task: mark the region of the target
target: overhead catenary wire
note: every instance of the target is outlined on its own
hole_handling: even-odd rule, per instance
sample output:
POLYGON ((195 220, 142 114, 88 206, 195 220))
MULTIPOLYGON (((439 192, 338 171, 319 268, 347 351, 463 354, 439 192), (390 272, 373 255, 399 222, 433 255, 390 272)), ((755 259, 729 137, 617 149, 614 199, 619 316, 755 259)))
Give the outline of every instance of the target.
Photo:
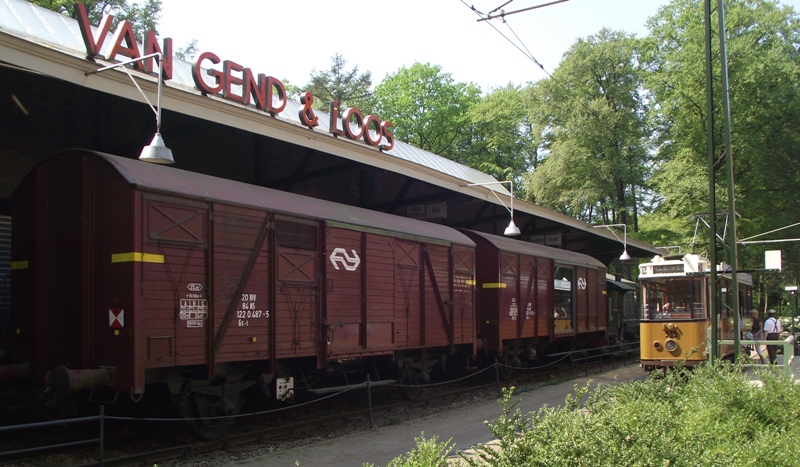
POLYGON ((491 14, 509 4, 512 0, 491 11, 486 17, 477 21, 485 21, 514 14, 528 11, 556 4, 565 2, 570 0, 556 0, 549 3, 537 5, 530 7, 517 10, 509 12, 501 12, 501 14, 496 16, 492 16, 491 14))
MULTIPOLYGON (((528 48, 515 32, 505 18, 509 14, 522 12, 565 2, 570 0, 559 0, 522 9, 509 13, 502 12, 498 15, 490 16, 495 12, 510 4, 513 0, 509 0, 493 10, 488 14, 483 13, 472 5, 467 4, 465 0, 461 0, 463 4, 472 10, 475 14, 479 16, 479 22, 483 21, 494 29, 499 34, 536 65, 546 74, 555 85, 563 90, 567 101, 572 101, 578 104, 578 108, 592 117, 598 119, 598 124, 602 125, 610 130, 610 122, 601 119, 597 111, 589 106, 582 105, 575 89, 569 86, 556 77, 550 72, 545 69, 544 65, 535 58, 528 48), (515 42, 491 23, 488 19, 497 19, 501 19, 517 40, 519 44, 515 42)), ((586 97, 591 100, 601 97, 589 93, 586 97)))
POLYGON ((506 2, 494 9, 489 12, 488 15, 490 15, 495 12, 502 9, 503 8, 514 1, 515 0, 509 0, 506 2))
POLYGON ((738 242, 742 243, 751 240, 758 237, 766 235, 786 229, 800 225, 800 222, 793 224, 775 229, 770 231, 759 234, 746 238, 743 239, 738 242))
MULTIPOLYGON (((481 18, 477 21, 484 21, 495 30, 499 34, 536 65, 559 87, 564 91, 569 100, 579 103, 575 90, 568 86, 546 69, 543 64, 538 61, 528 48, 514 31, 511 26, 504 18, 511 13, 517 13, 565 2, 570 0, 559 0, 526 8, 509 13, 504 12, 499 15, 491 16, 491 13, 495 12, 512 2, 513 0, 507 1, 487 14, 480 11, 472 5, 467 4, 465 0, 460 1, 481 18), (487 19, 497 19, 501 19, 517 40, 519 44, 515 42, 491 23, 487 19)), ((578 106, 594 117, 600 117, 593 109, 578 106)), ((590 100, 596 98, 596 96, 589 95, 590 100)), ((600 120, 601 124, 608 124, 600 120)))
MULTIPOLYGON (((513 46, 529 59, 542 69, 546 74, 552 78, 552 76, 544 67, 527 49, 527 46, 523 51, 523 48, 508 37, 501 31, 491 23, 487 22, 488 24, 513 46)), ((477 20, 482 21, 490 18, 485 18, 486 15, 478 10, 472 5, 467 4, 465 0, 460 1, 482 19, 477 20)), ((501 8, 509 3, 511 2, 509 1, 497 8, 501 8)), ((503 18, 503 22, 511 29, 507 22, 503 18)), ((519 39, 515 33, 515 37, 519 39)), ((498 10, 496 9, 492 11, 498 10)))

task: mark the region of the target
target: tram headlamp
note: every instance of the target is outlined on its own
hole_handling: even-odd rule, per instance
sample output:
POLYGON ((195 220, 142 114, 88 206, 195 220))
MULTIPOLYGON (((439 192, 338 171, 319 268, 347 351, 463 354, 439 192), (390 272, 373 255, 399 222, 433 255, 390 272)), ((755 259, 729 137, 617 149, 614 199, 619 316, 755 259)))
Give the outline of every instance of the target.
POLYGON ((672 339, 668 339, 665 344, 666 351, 673 352, 678 348, 678 344, 676 340, 672 339))
POLYGON ((662 349, 662 345, 659 341, 655 341, 653 344, 654 348, 659 351, 662 349))

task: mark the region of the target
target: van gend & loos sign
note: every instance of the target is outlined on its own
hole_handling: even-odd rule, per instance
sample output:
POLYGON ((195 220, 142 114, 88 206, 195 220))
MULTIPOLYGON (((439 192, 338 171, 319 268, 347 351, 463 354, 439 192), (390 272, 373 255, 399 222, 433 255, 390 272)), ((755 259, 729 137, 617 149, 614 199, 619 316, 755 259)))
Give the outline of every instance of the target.
MULTIPOLYGON (((251 69, 229 60, 223 60, 212 52, 202 52, 192 65, 192 75, 196 88, 204 95, 216 95, 228 100, 245 105, 252 105, 275 116, 285 109, 287 102, 285 85, 277 78, 263 74, 255 74, 251 69), (203 66, 214 65, 222 63, 222 70, 210 68, 203 72, 203 66), (234 86, 240 86, 241 94, 234 93, 234 86)), ((154 31, 148 30, 144 35, 141 52, 131 24, 128 20, 120 21, 110 40, 113 44, 108 54, 104 56, 101 51, 110 31, 113 15, 105 15, 97 29, 97 37, 93 33, 85 6, 77 2, 75 13, 89 58, 100 57, 108 61, 114 61, 119 56, 134 59, 156 53, 161 53, 164 82, 172 79, 173 48, 171 38, 165 38, 160 46, 154 31)), ((341 136, 353 140, 362 140, 368 145, 386 151, 393 148, 395 138, 391 132, 392 123, 373 115, 365 115, 357 108, 346 108, 339 117, 339 103, 333 100, 329 105, 330 117, 329 133, 337 137, 341 136)), ((314 98, 310 92, 304 92, 300 98, 301 108, 298 116, 303 125, 312 128, 320 124, 312 106, 314 98)), ((159 58, 151 57, 134 63, 134 69, 148 73, 154 73, 153 61, 159 58)))

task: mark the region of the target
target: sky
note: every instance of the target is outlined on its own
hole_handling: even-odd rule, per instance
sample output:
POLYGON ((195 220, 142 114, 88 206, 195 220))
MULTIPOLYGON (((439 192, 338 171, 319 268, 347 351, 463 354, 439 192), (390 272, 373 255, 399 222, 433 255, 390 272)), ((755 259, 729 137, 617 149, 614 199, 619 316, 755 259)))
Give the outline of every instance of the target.
MULTIPOLYGON (((509 0, 299 0, 278 2, 270 0, 163 0, 162 19, 158 24, 159 37, 172 37, 175 49, 184 47, 193 39, 197 39, 199 52, 214 52, 223 60, 231 60, 257 73, 264 73, 298 86, 309 83, 312 71, 328 71, 333 56, 338 53, 347 61, 346 70, 358 67, 359 72, 371 71, 373 86, 402 67, 409 67, 416 62, 438 65, 456 81, 475 83, 485 91, 510 84, 521 85, 547 77, 558 65, 563 55, 576 40, 595 34, 604 27, 642 36, 647 33, 646 20, 667 4, 667 0, 509 0), (505 4, 506 18, 482 21, 470 6, 485 14, 505 4), (518 48, 527 48, 538 64, 525 56, 518 48)), ((782 3, 800 11, 800 0, 783 0, 782 3)))

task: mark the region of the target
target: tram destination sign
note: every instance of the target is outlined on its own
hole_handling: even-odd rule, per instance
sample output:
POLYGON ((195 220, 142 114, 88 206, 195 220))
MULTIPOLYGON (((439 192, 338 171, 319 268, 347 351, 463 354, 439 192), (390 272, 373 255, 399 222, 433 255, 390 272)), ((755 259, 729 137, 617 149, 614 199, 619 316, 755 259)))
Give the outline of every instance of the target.
POLYGON ((670 264, 668 265, 653 265, 653 274, 684 274, 684 264, 670 264))
MULTIPOLYGON (((215 95, 239 104, 256 107, 274 117, 285 109, 287 102, 286 88, 279 79, 262 73, 256 74, 249 68, 229 60, 224 60, 212 52, 201 52, 192 65, 192 76, 197 90, 204 96, 215 95), (221 63, 221 69, 211 68, 221 63)), ((172 80, 173 47, 171 38, 165 38, 160 45, 154 30, 144 32, 141 51, 132 24, 127 20, 119 21, 114 32, 109 31, 115 16, 109 14, 103 17, 98 27, 93 31, 85 6, 79 2, 75 6, 75 13, 89 60, 100 58, 109 61, 118 60, 119 56, 129 59, 148 57, 132 63, 135 70, 158 75, 158 68, 152 65, 158 60, 163 69, 162 81, 172 80), (101 52, 106 39, 113 42, 105 55, 101 52)), ((357 108, 348 108, 339 113, 339 102, 333 101, 328 104, 331 117, 328 131, 331 135, 365 143, 382 151, 388 151, 394 147, 394 136, 391 130, 392 122, 382 120, 374 115, 365 115, 357 108)), ((297 114, 302 125, 312 128, 320 125, 313 106, 314 98, 310 92, 302 92, 300 99, 301 107, 297 114)))

